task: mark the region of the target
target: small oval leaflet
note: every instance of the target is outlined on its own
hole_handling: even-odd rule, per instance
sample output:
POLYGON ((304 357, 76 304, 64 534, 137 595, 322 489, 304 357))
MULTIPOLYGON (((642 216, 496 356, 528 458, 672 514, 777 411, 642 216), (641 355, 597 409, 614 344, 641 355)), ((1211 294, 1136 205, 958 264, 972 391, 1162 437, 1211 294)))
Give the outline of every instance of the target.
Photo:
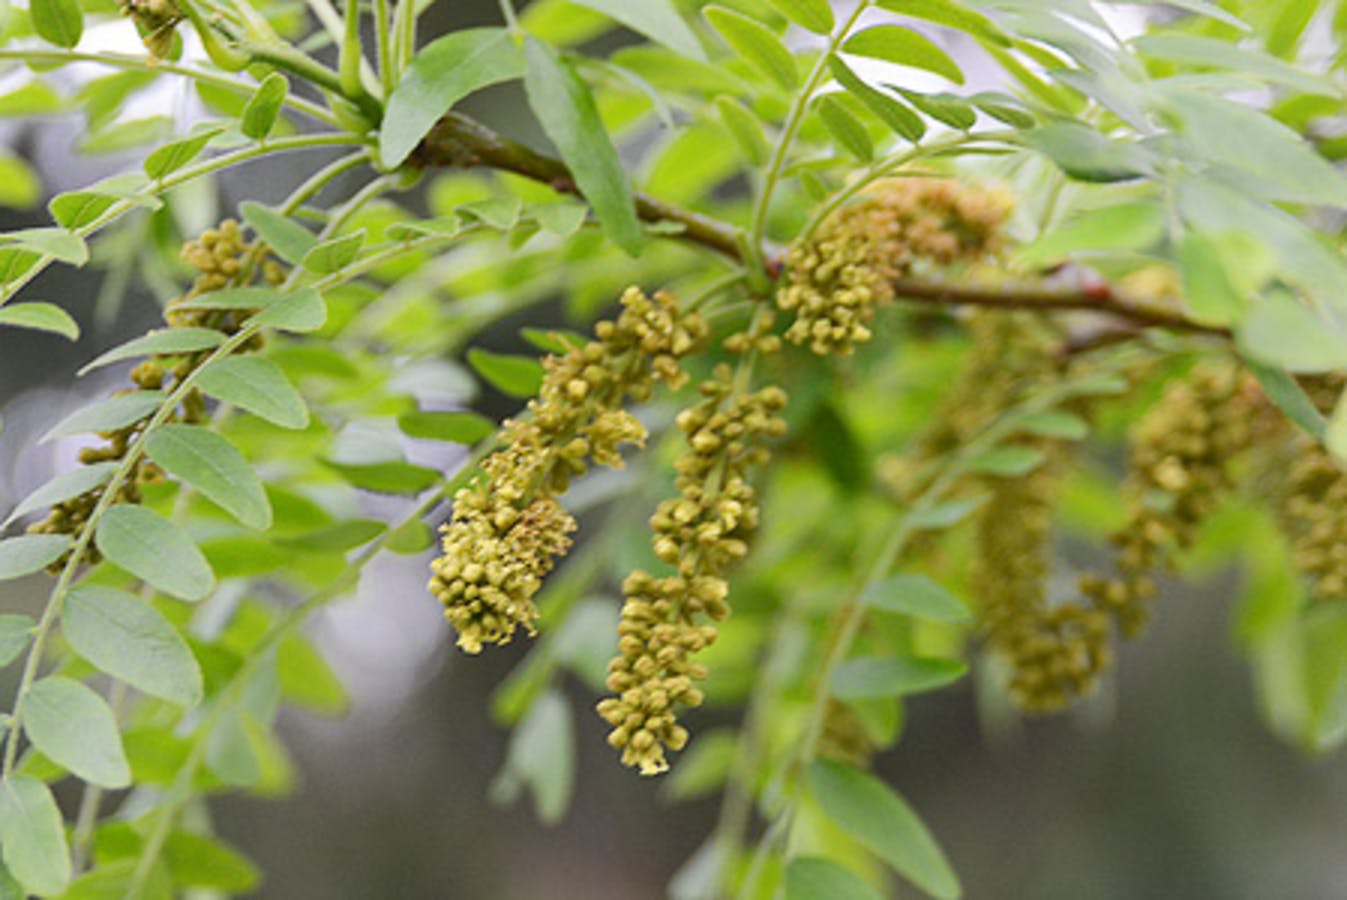
POLYGON ((141 506, 119 503, 107 509, 100 520, 95 533, 95 544, 108 560, 166 593, 184 600, 192 601, 203 599, 214 587, 215 579, 206 560, 196 545, 184 531, 153 511, 141 506))
POLYGON ((201 670, 186 643, 171 623, 151 605, 124 591, 100 585, 84 584, 70 590, 62 615, 63 634, 75 652, 103 671, 146 693, 186 706, 193 706, 200 702, 203 690, 201 670))
POLYGON ((35 747, 54 762, 86 781, 110 789, 118 789, 130 785, 131 775, 114 716, 104 700, 86 685, 65 677, 51 676, 33 683, 23 708, 23 729, 35 747))
POLYGON ((300 394, 278 366, 266 358, 250 355, 246 356, 229 356, 215 360, 198 371, 196 385, 205 393, 219 400, 230 403, 279 426, 294 429, 307 427, 309 420, 309 412, 300 394))
POLYGON ((14 774, 0 784, 0 843, 6 868, 28 891, 45 896, 58 894, 65 889, 72 875, 72 867, 61 814, 47 785, 31 775, 14 774))
POLYGON ((167 399, 163 391, 135 391, 81 408, 60 421, 42 436, 38 443, 44 443, 53 439, 86 433, 117 430, 139 421, 152 414, 167 399))
POLYGON ((259 478, 242 454, 225 438, 206 428, 194 425, 170 424, 157 428, 148 435, 145 446, 148 457, 168 472, 192 486, 247 526, 258 529, 269 528, 272 518, 271 508, 259 478))
POLYGON ((26 534, 0 540, 0 581, 15 579, 41 570, 61 557, 72 544, 70 535, 56 534, 26 534))

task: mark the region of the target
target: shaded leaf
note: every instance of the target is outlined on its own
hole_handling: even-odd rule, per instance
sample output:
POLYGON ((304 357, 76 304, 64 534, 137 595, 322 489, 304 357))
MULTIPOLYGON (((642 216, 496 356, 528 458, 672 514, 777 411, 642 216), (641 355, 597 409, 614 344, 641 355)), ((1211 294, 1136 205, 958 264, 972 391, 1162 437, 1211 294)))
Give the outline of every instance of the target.
POLYGON ((520 398, 536 396, 541 386, 544 370, 537 359, 531 357, 500 354, 472 347, 467 354, 467 362, 489 383, 505 394, 520 398))
POLYGON ((437 470, 399 461, 354 464, 323 460, 323 464, 334 471, 350 484, 359 488, 380 493, 397 494, 415 494, 434 486, 440 480, 440 474, 437 470))
POLYGON ((703 16, 733 50, 783 89, 789 91, 798 86, 799 74, 794 57, 773 32, 757 21, 727 8, 713 5, 703 9, 703 16))
POLYGON ((44 302, 22 302, 0 306, 0 326, 9 326, 49 332, 61 335, 73 341, 78 339, 80 332, 78 324, 67 312, 58 306, 44 302))
POLYGON ((629 184, 616 151, 602 123, 593 96, 571 66, 560 59, 549 47, 533 39, 526 42, 527 69, 525 83, 528 102, 543 129, 566 163, 580 192, 590 204, 609 237, 629 255, 636 255, 645 243, 629 184))
POLYGON ((142 390, 110 398, 82 408, 64 418, 44 434, 39 442, 90 432, 101 432, 117 430, 148 417, 168 398, 162 391, 146 391, 142 390))
POLYGON ((875 609, 910 615, 934 621, 954 623, 969 621, 972 614, 968 604, 928 576, 910 573, 901 573, 869 585, 859 601, 875 609))
POLYGON ((72 875, 72 867, 61 814, 47 785, 31 775, 16 774, 0 782, 0 846, 6 870, 29 891, 44 896, 57 894, 64 890, 72 875))
POLYGON ((255 140, 264 139, 271 131, 275 124, 289 90, 289 84, 285 75, 279 72, 271 72, 261 82, 247 102, 240 117, 239 129, 244 135, 255 140))
POLYGON ((230 403, 279 426, 294 429, 305 428, 309 422, 309 413, 303 398, 282 371, 268 359, 251 355, 223 357, 200 369, 195 384, 205 393, 219 400, 230 403))
POLYGON ((916 114, 895 98, 867 84, 848 67, 846 63, 834 55, 828 58, 828 65, 831 73, 838 82, 898 134, 910 141, 915 142, 925 134, 926 126, 916 114))
POLYGON ((785 900, 882 900, 882 895, 852 871, 832 860, 820 857, 795 857, 787 864, 784 875, 785 900))
POLYGON ((385 167, 394 167, 402 163, 438 119, 463 97, 486 86, 522 77, 525 71, 524 55, 504 28, 475 28, 458 31, 439 38, 419 50, 389 98, 379 135, 380 156, 385 167))
POLYGON ((202 426, 181 424, 166 424, 149 433, 145 444, 146 452, 150 459, 169 473, 185 482, 249 527, 264 530, 270 526, 272 518, 271 508, 259 478, 243 455, 224 437, 202 426))
MULTIPOLYGON (((705 59, 705 55, 695 33, 679 13, 675 4, 669 0, 642 0, 636 3, 625 0, 571 0, 577 4, 599 12, 611 18, 680 54, 699 61, 705 59)), ((824 0, 810 0, 821 4, 824 0)))
POLYGON ((849 37, 842 45, 843 52, 917 68, 942 76, 958 84, 964 84, 963 73, 951 57, 943 50, 922 34, 908 27, 895 25, 876 25, 862 30, 849 37))
POLYGON ((0 581, 11 580, 40 571, 61 557, 71 547, 72 539, 70 535, 60 534, 25 534, 0 540, 0 581))
POLYGON ((29 644, 32 639, 32 632, 37 623, 29 616, 20 614, 0 614, 0 667, 9 666, 29 644))
POLYGON ((474 444, 494 434, 498 426, 489 419, 474 412, 431 412, 417 411, 398 415, 398 428, 410 437, 443 441, 464 444, 474 444))
POLYGON ((188 326, 184 327, 156 329, 113 348, 100 355, 80 369, 77 374, 81 376, 93 370, 112 363, 141 356, 192 353, 213 348, 224 342, 226 335, 214 329, 188 326))
POLYGON ((23 707, 23 730, 36 748, 51 760, 82 779, 105 788, 118 789, 130 785, 131 775, 113 713, 104 700, 86 685, 68 678, 52 676, 41 679, 33 684, 23 707))
POLYGON ((811 766, 808 778, 810 792, 831 819, 923 890, 942 900, 957 900, 962 893, 957 877, 930 833, 905 800, 879 779, 840 763, 819 760, 811 766))
POLYGON ((245 201, 239 207, 240 213, 247 223, 268 246, 284 261, 293 265, 298 265, 305 253, 317 243, 316 237, 307 229, 268 206, 252 201, 245 201))
POLYGON ((902 696, 933 690, 950 684, 962 677, 967 671, 967 665, 959 661, 941 658, 911 657, 862 657, 845 661, 835 670, 831 685, 832 695, 843 700, 855 700, 902 696))
POLYGON ((85 493, 106 483, 118 466, 117 461, 106 461, 82 466, 57 476, 35 490, 21 501, 9 515, 3 524, 7 524, 21 516, 38 509, 54 505, 85 493))
POLYGON ((166 593, 184 600, 195 601, 207 596, 215 586, 215 579, 205 558, 186 532, 158 514, 144 507, 130 504, 118 504, 107 509, 98 523, 95 535, 96 546, 108 560, 166 593))
POLYGON ((201 701, 203 689, 201 669, 186 643, 171 623, 151 605, 124 591, 100 585, 84 584, 75 587, 68 594, 62 616, 63 634, 75 652, 101 670, 148 694, 186 706, 194 706, 201 701))

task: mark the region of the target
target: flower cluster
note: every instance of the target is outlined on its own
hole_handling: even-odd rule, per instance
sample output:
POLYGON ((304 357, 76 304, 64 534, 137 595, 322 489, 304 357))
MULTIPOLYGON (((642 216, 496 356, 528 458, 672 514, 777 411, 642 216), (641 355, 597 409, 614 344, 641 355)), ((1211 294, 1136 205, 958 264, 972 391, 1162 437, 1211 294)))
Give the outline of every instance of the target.
POLYGON ((1298 435, 1294 443, 1295 453, 1279 490, 1279 512, 1291 542, 1294 567, 1306 581, 1309 595, 1315 602, 1347 601, 1347 517, 1343 513, 1347 508, 1347 474, 1322 445, 1306 436, 1298 435))
POLYGON ((687 380, 678 360, 702 346, 708 330, 701 316, 681 310, 673 296, 662 291, 649 298, 634 286, 625 292, 617 321, 597 323, 594 340, 561 356, 546 357, 543 385, 524 417, 506 422, 499 437, 502 448, 482 462, 483 478, 457 492, 452 519, 443 526, 443 554, 433 562, 429 590, 443 602, 447 617, 458 632, 458 645, 471 654, 479 652, 485 643, 507 643, 521 626, 531 633, 538 614, 532 599, 557 555, 567 550, 575 522, 555 500, 590 463, 621 467, 621 444, 642 444, 646 429, 623 407, 626 400, 647 400, 657 380, 677 389, 687 380))
POLYGON ((702 694, 695 684, 706 677, 705 667, 689 658, 712 642, 717 634, 712 623, 728 616, 726 569, 745 556, 758 523, 758 504, 749 474, 768 460, 767 441, 785 434, 785 422, 778 414, 785 407, 786 394, 776 386, 752 392, 737 386, 732 368, 722 363, 700 388, 702 401, 676 418, 689 449, 676 462, 678 497, 662 501, 651 520, 654 554, 676 572, 661 578, 642 571, 634 572, 624 583, 626 599, 619 626, 619 655, 610 662, 608 684, 616 696, 601 701, 597 711, 613 727, 608 742, 622 753, 623 764, 639 768, 642 774, 657 774, 668 769, 665 751, 682 749, 689 735, 676 721, 676 707, 700 705, 702 694))
POLYGON ((1107 613, 1072 602, 1049 605, 1046 586, 1051 564, 1051 525, 1065 447, 1044 446, 1050 458, 1027 476, 998 480, 988 503, 982 508, 978 522, 974 584, 989 645, 1010 664, 1009 692, 1017 705, 1028 712, 1046 712, 1062 708, 1089 689, 1111 662, 1111 629, 1107 613))
MULTIPOLYGON (((258 280, 275 286, 285 277, 279 264, 266 257, 266 247, 259 241, 247 242, 237 221, 224 219, 217 228, 207 230, 196 240, 183 245, 182 258, 199 272, 189 291, 169 304, 164 315, 169 328, 206 327, 233 335, 256 310, 180 308, 191 300, 212 291, 250 285, 258 280)), ((141 390, 166 390, 185 379, 204 362, 210 351, 153 355, 135 366, 129 375, 135 387, 119 393, 141 390)), ((102 496, 102 486, 53 506, 46 518, 28 527, 32 533, 70 534, 79 531, 102 496)), ((98 434, 106 443, 102 446, 82 448, 78 460, 87 464, 121 460, 150 419, 148 415, 122 428, 98 434)), ((122 483, 114 502, 140 503, 143 486, 163 480, 163 471, 142 456, 134 462, 131 476, 122 483)), ((198 390, 190 389, 169 420, 190 424, 202 422, 206 416, 206 399, 198 390)), ((238 353, 257 349, 263 344, 258 334, 241 346, 238 353)), ((101 558, 92 543, 85 552, 89 562, 95 563, 101 558)), ((52 564, 52 571, 58 571, 67 562, 63 557, 52 564)))
POLYGON ((947 267, 984 258, 1000 247, 1000 230, 1011 209, 1006 194, 967 188, 950 179, 904 178, 875 183, 858 201, 835 212, 812 237, 793 246, 786 258, 788 283, 776 293, 778 306, 796 315, 785 338, 818 354, 851 352, 855 344, 868 341, 876 304, 893 298, 892 282, 924 266, 947 267))
POLYGON ((1258 388, 1235 365, 1214 365, 1196 369, 1189 378, 1174 383, 1133 431, 1130 471, 1124 490, 1129 521, 1112 539, 1118 551, 1115 577, 1085 576, 1080 583, 1084 593, 1111 614, 1121 632, 1128 637, 1138 634, 1149 618, 1150 606, 1157 591, 1153 572, 1171 564, 1172 551, 1192 546, 1201 524, 1234 486, 1232 464, 1250 445, 1258 388))

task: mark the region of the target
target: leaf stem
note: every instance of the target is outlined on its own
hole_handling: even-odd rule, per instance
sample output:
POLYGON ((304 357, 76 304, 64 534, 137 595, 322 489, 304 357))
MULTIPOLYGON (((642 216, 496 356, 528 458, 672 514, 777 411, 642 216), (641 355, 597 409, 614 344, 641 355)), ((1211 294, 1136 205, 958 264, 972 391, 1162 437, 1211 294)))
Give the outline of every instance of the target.
POLYGON ((808 105, 825 74, 829 57, 835 52, 860 17, 870 7, 870 0, 860 0, 855 9, 830 37, 824 51, 819 57, 793 101, 778 138, 767 168, 755 208, 749 232, 751 246, 760 247, 764 240, 770 204, 783 170, 786 158, 802 122, 808 105))

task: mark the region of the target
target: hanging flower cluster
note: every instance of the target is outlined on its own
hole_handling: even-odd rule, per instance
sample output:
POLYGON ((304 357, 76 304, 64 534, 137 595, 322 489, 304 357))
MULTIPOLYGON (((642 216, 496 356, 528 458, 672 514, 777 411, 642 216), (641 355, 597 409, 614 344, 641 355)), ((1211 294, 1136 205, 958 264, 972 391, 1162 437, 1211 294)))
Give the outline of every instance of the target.
POLYGON ((548 356, 539 397, 529 403, 527 415, 504 423, 499 440, 503 446, 482 463, 483 478, 457 492, 452 519, 443 527, 443 554, 433 562, 429 590, 440 599, 465 651, 476 654, 485 643, 507 643, 520 627, 531 633, 538 614, 533 599, 556 556, 567 550, 575 523, 555 499, 592 463, 621 467, 620 445, 642 445, 647 431, 623 406, 629 400, 647 400, 657 380, 677 389, 687 381, 678 360, 702 346, 708 330, 700 315, 682 311, 672 295, 659 291, 651 298, 632 287, 622 297, 622 310, 616 321, 597 323, 594 340, 561 356, 548 356))
POLYGON ((876 304, 894 299, 892 282, 924 267, 943 268, 984 259, 999 250, 1001 229, 1012 208, 1007 194, 965 187, 950 179, 904 178, 877 182, 855 202, 837 211, 808 239, 794 244, 786 258, 788 284, 776 294, 780 309, 795 314, 785 339, 819 354, 850 353, 855 344, 868 341, 876 304))
POLYGON ((700 388, 701 402, 677 415, 677 424, 686 439, 687 450, 676 462, 678 497, 661 502, 651 521, 655 557, 674 568, 676 573, 662 578, 637 570, 623 584, 627 597, 619 626, 619 654, 610 664, 607 684, 617 695, 601 701, 597 710, 612 727, 608 743, 623 752, 622 761, 648 775, 668 770, 665 750, 680 750, 687 741, 687 731, 676 723, 676 707, 700 705, 702 694, 695 684, 706 677, 705 667, 689 658, 715 640, 716 630, 710 623, 728 616, 726 570, 746 555, 758 522, 758 504, 750 476, 768 460, 767 442, 785 434, 785 421, 777 414, 785 407, 786 394, 776 386, 753 392, 738 388, 730 366, 722 363, 700 388))

